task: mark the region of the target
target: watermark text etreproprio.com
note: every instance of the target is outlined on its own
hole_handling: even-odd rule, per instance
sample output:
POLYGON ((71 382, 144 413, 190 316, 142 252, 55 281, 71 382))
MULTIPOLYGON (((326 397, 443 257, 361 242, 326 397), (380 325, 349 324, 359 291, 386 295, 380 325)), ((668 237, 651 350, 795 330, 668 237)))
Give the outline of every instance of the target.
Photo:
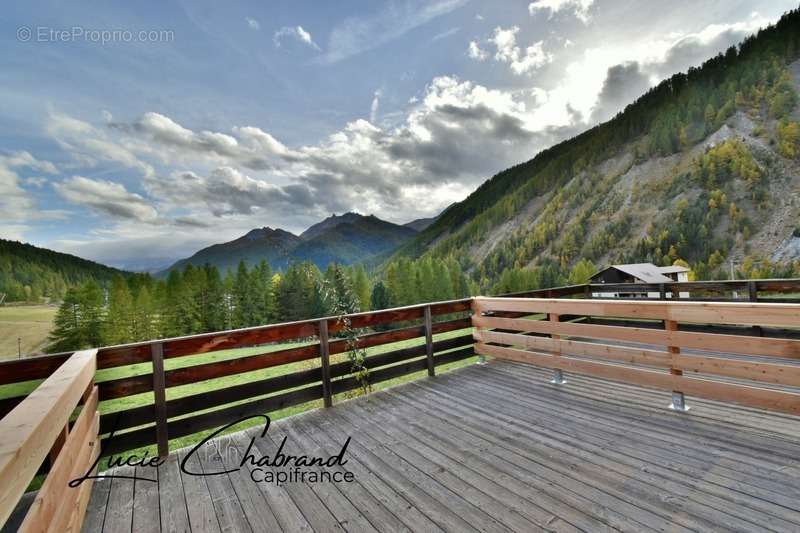
POLYGON ((125 43, 144 42, 161 43, 174 41, 174 31, 169 29, 132 30, 120 29, 93 29, 80 26, 73 26, 69 28, 57 28, 46 26, 21 26, 17 28, 16 39, 21 42, 58 43, 92 43, 104 45, 112 43, 125 43))

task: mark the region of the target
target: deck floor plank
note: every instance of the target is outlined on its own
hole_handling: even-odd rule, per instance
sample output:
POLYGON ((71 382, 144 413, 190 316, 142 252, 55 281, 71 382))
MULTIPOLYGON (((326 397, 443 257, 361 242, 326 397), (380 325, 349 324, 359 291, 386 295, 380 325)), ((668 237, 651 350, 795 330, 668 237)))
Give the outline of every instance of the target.
POLYGON ((137 466, 134 471, 137 478, 134 482, 133 507, 132 530, 138 533, 159 533, 161 529, 159 485, 158 480, 160 468, 148 468, 137 466))
MULTIPOLYGON (((541 427, 552 427, 552 431, 544 437, 526 429, 538 424, 532 419, 530 424, 522 424, 509 431, 522 442, 544 441, 554 458, 559 457, 567 463, 575 457, 581 470, 587 473, 601 468, 615 473, 611 478, 624 483, 626 489, 632 491, 641 490, 646 500, 659 507, 659 499, 650 495, 662 492, 671 500, 684 502, 682 508, 698 519, 708 520, 705 528, 722 521, 738 524, 744 531, 759 525, 780 531, 799 528, 798 524, 785 521, 783 515, 796 517, 797 513, 793 511, 784 512, 784 508, 756 498, 741 498, 735 492, 704 481, 702 471, 693 476, 675 474, 652 463, 633 459, 617 452, 613 442, 603 438, 597 441, 587 432, 563 436, 557 418, 549 423, 545 422, 541 427)), ((515 406, 505 406, 506 410, 513 413, 516 418, 507 421, 511 428, 520 421, 525 422, 530 410, 522 410, 515 406)), ((484 423, 491 423, 493 417, 489 411, 482 416, 484 423)), ((469 395, 462 397, 465 413, 468 408, 469 395)), ((500 404, 490 405, 496 409, 500 408, 500 404)), ((452 391, 454 395, 463 391, 452 391)), ((423 402, 428 406, 433 402, 423 402)))
POLYGON ((191 531, 184 488, 182 481, 178 456, 174 454, 168 457, 165 462, 158 470, 158 486, 161 527, 162 533, 187 533, 191 531))
MULTIPOLYGON (((359 483, 352 482, 350 483, 327 484, 331 487, 337 490, 352 503, 357 512, 361 512, 373 527, 379 531, 401 531, 408 530, 393 512, 387 509, 379 499, 359 483)), ((330 451, 324 450, 305 432, 298 427, 297 420, 302 417, 297 417, 277 426, 286 433, 290 442, 298 442, 304 454, 314 457, 325 457, 338 454, 340 450, 330 451)), ((343 475, 350 471, 348 464, 327 469, 332 472, 339 472, 343 475)), ((326 484, 322 484, 320 488, 325 488, 326 484)))
POLYGON ((82 527, 82 531, 92 531, 94 532, 103 531, 103 524, 108 506, 108 502, 112 480, 110 479, 96 479, 93 483, 92 492, 82 527))
MULTIPOLYGON (((270 510, 277 520, 281 530, 288 532, 310 532, 314 530, 289 495, 285 487, 267 483, 252 481, 251 474, 256 467, 249 463, 245 463, 248 470, 245 474, 251 483, 255 483, 262 494, 270 510)), ((252 431, 231 434, 231 441, 244 453, 250 440, 252 431)), ((260 450, 254 446, 251 450, 251 454, 258 460, 262 457, 260 450)), ((259 472, 257 479, 263 478, 263 472, 259 472)), ((269 467, 261 467, 265 470, 274 471, 269 467)))
MULTIPOLYGON (((559 531, 581 531, 578 527, 568 522, 559 521, 559 517, 548 510, 539 506, 537 499, 541 499, 541 493, 537 493, 534 498, 526 499, 519 494, 525 489, 519 486, 520 491, 514 492, 494 480, 500 477, 496 471, 489 471, 480 469, 473 458, 468 458, 462 451, 461 446, 441 441, 431 442, 414 433, 403 432, 400 428, 409 423, 396 415, 390 418, 384 417, 383 402, 362 402, 342 411, 346 415, 352 410, 353 414, 381 422, 374 427, 396 441, 393 445, 403 449, 405 454, 415 460, 425 461, 430 464, 435 478, 437 472, 451 472, 469 485, 469 489, 463 493, 468 496, 473 495, 481 508, 492 512, 509 527, 515 530, 542 528, 549 528, 559 531)), ((594 523, 595 531, 601 528, 600 523, 594 523)), ((507 477, 504 482, 509 482, 507 477)))
MULTIPOLYGON (((427 531, 431 532, 444 531, 424 514, 403 495, 401 489, 392 486, 365 465, 362 461, 360 456, 351 456, 348 460, 348 470, 354 473, 356 483, 360 484, 364 489, 380 501, 383 506, 398 517, 409 531, 427 531)), ((320 432, 319 428, 314 424, 308 424, 305 417, 298 417, 293 425, 303 432, 327 453, 337 453, 336 444, 330 438, 320 432)))
POLYGON ((248 475, 248 469, 236 469, 241 465, 242 455, 245 448, 240 448, 231 437, 226 435, 215 441, 223 458, 223 463, 226 470, 235 470, 228 474, 231 486, 235 492, 242 509, 254 531, 278 531, 282 530, 275 516, 266 501, 265 497, 248 475))
MULTIPOLYGON (((183 485, 190 527, 193 533, 217 533, 221 531, 220 525, 205 476, 199 475, 193 475, 187 472, 195 473, 203 473, 201 464, 196 454, 192 454, 186 461, 186 471, 180 472, 183 485)), ((182 463, 186 457, 187 450, 180 450, 178 454, 178 462, 182 463)))
POLYGON ((245 514, 236 492, 227 473, 219 473, 227 470, 220 452, 219 445, 225 439, 219 439, 209 442, 198 449, 196 453, 202 468, 214 509, 222 531, 252 532, 253 529, 245 514))
MULTIPOLYGON (((764 468, 748 468, 741 461, 731 462, 726 456, 714 454, 709 458, 710 447, 695 447, 693 440, 673 434, 657 434, 652 431, 639 431, 628 420, 624 426, 617 420, 606 418, 596 410, 580 411, 573 404, 568 406, 561 403, 557 405, 545 404, 538 397, 532 400, 526 399, 519 401, 531 407, 542 417, 536 423, 557 422, 567 416, 573 424, 559 426, 559 430, 602 435, 610 434, 608 438, 614 439, 615 448, 631 455, 664 464, 668 464, 695 477, 699 470, 725 484, 746 481, 747 485, 736 489, 746 493, 765 491, 778 497, 783 497, 782 504, 800 511, 800 493, 784 482, 776 481, 772 474, 764 475, 764 468), (715 469, 714 473, 709 472, 711 468, 715 469)), ((503 385, 496 381, 489 390, 483 383, 471 384, 468 388, 475 387, 475 392, 481 394, 492 394, 504 391, 503 385)))
MULTIPOLYGON (((103 532, 115 532, 132 531, 133 508, 134 498, 134 480, 121 477, 116 477, 111 480, 111 484, 106 513, 103 528, 103 532)), ((115 475, 133 477, 134 473, 134 468, 125 466, 115 471, 115 475)))
MULTIPOLYGON (((347 530, 351 528, 360 531, 378 531, 375 527, 360 509, 355 506, 340 490, 331 483, 307 483, 307 485, 316 496, 325 506, 336 519, 343 529, 347 530)), ((310 455, 303 444, 302 440, 290 439, 286 432, 290 423, 275 425, 268 436, 277 447, 286 438, 284 453, 291 455, 310 455)), ((323 469, 317 467, 309 467, 308 471, 319 472, 323 469)))
MULTIPOLYGON (((353 483, 255 483, 254 464, 235 471, 248 444, 262 429, 253 428, 214 440, 187 461, 188 471, 204 473, 235 469, 223 475, 191 476, 179 468, 188 450, 177 451, 157 470, 158 484, 120 479, 95 481, 83 530, 193 532, 283 531, 287 532, 368 531, 592 531, 800 531, 800 418, 690 397, 691 412, 683 414, 666 410, 669 393, 577 375, 568 375, 566 386, 549 385, 550 370, 514 362, 496 361, 397 386, 360 398, 274 422, 265 439, 256 438, 253 457, 272 456, 285 436, 284 454, 328 457, 337 453, 348 436, 347 463, 329 470, 354 473, 353 483)), ((138 467, 138 476, 153 477, 154 473, 138 467)), ((267 473, 281 468, 263 467, 267 473)))
MULTIPOLYGON (((301 483, 284 483, 283 486, 292 500, 308 522, 315 531, 345 531, 339 521, 325 504, 308 485, 301 483)), ((271 440, 268 434, 265 438, 257 440, 254 447, 258 448, 262 455, 274 456, 279 446, 271 440)), ((280 472, 280 468, 274 468, 274 472, 280 472)))

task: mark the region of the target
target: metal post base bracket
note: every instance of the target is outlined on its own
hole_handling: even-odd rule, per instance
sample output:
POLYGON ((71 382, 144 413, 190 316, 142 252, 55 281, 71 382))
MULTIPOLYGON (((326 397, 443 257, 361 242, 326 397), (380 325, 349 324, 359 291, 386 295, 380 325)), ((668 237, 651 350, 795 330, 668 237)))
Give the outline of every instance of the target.
POLYGON ((684 396, 682 392, 673 391, 672 396, 672 402, 669 406, 669 408, 675 411, 682 412, 688 412, 690 409, 690 407, 686 406, 684 396))
POLYGON ((555 369, 554 371, 553 378, 549 382, 553 384, 560 385, 565 384, 568 382, 563 378, 563 374, 561 369, 555 369))

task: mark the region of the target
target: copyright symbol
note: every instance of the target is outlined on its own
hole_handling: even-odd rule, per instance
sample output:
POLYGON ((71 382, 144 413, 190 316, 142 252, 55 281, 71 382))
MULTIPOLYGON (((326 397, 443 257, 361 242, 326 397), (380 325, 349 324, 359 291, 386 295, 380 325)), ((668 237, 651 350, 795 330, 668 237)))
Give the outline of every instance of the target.
POLYGON ((20 26, 17 30, 16 34, 17 40, 23 42, 27 42, 31 40, 32 35, 32 31, 29 27, 25 26, 20 26))

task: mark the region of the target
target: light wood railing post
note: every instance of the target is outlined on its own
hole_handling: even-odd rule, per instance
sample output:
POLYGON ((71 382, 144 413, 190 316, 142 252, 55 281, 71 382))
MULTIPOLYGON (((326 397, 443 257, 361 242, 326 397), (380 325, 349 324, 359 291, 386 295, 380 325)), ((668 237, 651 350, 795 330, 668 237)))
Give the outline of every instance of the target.
MULTIPOLYGON (((553 379, 549 382, 557 385, 564 385, 567 381, 563 377, 563 371, 559 368, 555 368, 553 374, 553 379)), ((549 313, 548 318, 550 322, 558 323, 560 320, 560 315, 555 313, 549 313)), ((561 353, 561 349, 558 346, 559 342, 555 342, 556 347, 553 351, 554 356, 560 357, 561 353)), ((560 341, 560 335, 556 334, 551 334, 551 338, 555 341, 560 341)))
MULTIPOLYGON (((748 289, 748 297, 749 301, 754 303, 758 302, 758 290, 756 281, 750 280, 747 285, 748 289)), ((762 327, 758 325, 752 326, 753 334, 760 337, 763 337, 763 331, 762 327)))
POLYGON ((432 330, 432 322, 431 309, 429 305, 426 305, 424 309, 424 314, 426 347, 427 365, 428 377, 435 377, 435 369, 433 349, 432 330))
POLYGON ((166 409, 165 376, 163 358, 163 343, 153 343, 151 346, 151 352, 153 371, 154 408, 155 414, 157 446, 159 456, 163 458, 169 456, 168 431, 166 409))
MULTIPOLYGON (((680 353, 680 348, 675 346, 667 346, 667 350, 670 355, 670 366, 669 371, 671 375, 678 376, 683 376, 683 371, 677 367, 678 365, 676 356, 680 353)), ((685 412, 689 410, 689 406, 686 406, 683 392, 674 390, 672 392, 672 402, 669 406, 669 408, 679 412, 685 412)), ((664 329, 667 331, 678 331, 678 323, 673 320, 664 320, 664 329)))
POLYGON ((324 407, 332 407, 332 401, 331 383, 330 360, 328 328, 327 319, 319 320, 318 329, 318 335, 320 346, 320 352, 323 394, 324 407))
MULTIPOLYGON (((476 317, 482 316, 478 304, 478 299, 473 296, 471 303, 471 322, 474 323, 476 317)), ((487 363, 486 357, 483 353, 479 353, 477 365, 486 365, 487 363)), ((477 327, 474 328, 473 337, 475 340, 479 340, 482 328, 477 327)))

